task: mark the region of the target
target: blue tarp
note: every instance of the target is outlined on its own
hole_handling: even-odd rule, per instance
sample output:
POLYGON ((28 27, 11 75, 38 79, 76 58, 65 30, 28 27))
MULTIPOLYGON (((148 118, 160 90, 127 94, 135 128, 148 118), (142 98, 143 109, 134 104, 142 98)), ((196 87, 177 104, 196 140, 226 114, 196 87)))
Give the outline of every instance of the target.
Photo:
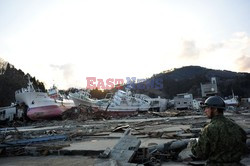
POLYGON ((4 142, 0 144, 0 148, 3 147, 18 146, 24 146, 30 144, 43 142, 57 140, 66 140, 67 138, 67 136, 63 135, 55 135, 53 136, 40 137, 36 138, 28 139, 18 140, 14 141, 4 142))

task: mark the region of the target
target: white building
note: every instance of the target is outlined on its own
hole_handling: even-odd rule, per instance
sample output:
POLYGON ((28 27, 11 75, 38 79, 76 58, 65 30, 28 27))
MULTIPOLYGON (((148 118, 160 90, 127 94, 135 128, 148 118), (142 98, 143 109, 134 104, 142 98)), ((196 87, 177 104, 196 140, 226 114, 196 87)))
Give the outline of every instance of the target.
POLYGON ((177 94, 176 98, 175 96, 174 99, 174 103, 175 109, 192 109, 193 107, 193 95, 191 94, 185 93, 181 93, 183 94, 177 94))
POLYGON ((218 93, 217 82, 215 77, 213 77, 212 76, 211 81, 210 83, 202 84, 201 82, 200 86, 201 84, 201 89, 202 97, 206 97, 216 95, 218 93))

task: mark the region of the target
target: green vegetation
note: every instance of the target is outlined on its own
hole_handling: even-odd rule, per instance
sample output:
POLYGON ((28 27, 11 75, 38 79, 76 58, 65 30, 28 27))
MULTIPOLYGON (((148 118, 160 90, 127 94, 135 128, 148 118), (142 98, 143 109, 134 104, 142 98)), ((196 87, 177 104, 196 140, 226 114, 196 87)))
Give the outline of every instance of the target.
MULTIPOLYGON (((27 87, 28 79, 28 75, 30 74, 25 74, 22 70, 18 70, 8 63, 6 68, 4 72, 0 75, 0 107, 8 106, 13 102, 14 104, 15 100, 15 91, 19 89, 27 87)), ((35 77, 32 77, 30 78, 33 83, 33 84, 36 89, 40 89, 41 91, 45 91, 45 88, 43 83, 35 79, 35 77)))

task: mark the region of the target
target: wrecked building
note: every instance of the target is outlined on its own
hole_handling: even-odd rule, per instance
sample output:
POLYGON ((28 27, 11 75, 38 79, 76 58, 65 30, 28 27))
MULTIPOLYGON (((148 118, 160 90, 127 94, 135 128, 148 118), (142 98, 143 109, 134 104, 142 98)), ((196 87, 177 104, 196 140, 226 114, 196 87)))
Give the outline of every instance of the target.
POLYGON ((218 92, 217 84, 216 79, 217 78, 213 77, 212 76, 211 81, 210 83, 202 84, 201 82, 200 86, 201 84, 201 89, 202 97, 206 97, 216 95, 218 92))
POLYGON ((22 109, 17 109, 15 105, 10 105, 12 106, 5 107, 1 107, 0 110, 0 123, 3 122, 9 121, 13 121, 16 117, 18 119, 22 118, 23 114, 23 113, 22 109))
POLYGON ((174 103, 175 109, 189 109, 193 107, 193 95, 191 94, 185 93, 181 93, 183 94, 178 94, 176 95, 178 96, 174 97, 174 103))

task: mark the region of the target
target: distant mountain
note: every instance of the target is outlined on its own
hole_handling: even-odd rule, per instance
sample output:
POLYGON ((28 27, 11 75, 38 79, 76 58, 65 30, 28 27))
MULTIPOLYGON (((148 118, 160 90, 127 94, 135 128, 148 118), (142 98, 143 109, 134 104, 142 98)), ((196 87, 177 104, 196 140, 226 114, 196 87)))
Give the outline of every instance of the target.
MULTIPOLYGON (((15 102, 15 91, 22 88, 27 86, 28 80, 28 75, 30 74, 25 74, 22 70, 18 70, 12 65, 0 58, 0 107, 8 106, 13 102, 15 102)), ((40 90, 45 91, 45 88, 42 82, 40 82, 34 77, 30 77, 31 81, 32 81, 35 88, 39 88, 40 90)))
POLYGON ((235 72, 223 70, 218 70, 208 69, 203 67, 197 66, 186 66, 181 68, 175 69, 171 72, 164 73, 160 74, 157 74, 160 76, 165 74, 165 77, 170 79, 179 80, 192 79, 198 76, 204 75, 210 79, 212 77, 228 78, 232 78, 240 74, 235 72))
MULTIPOLYGON (((219 91, 219 95, 223 96, 223 97, 232 95, 232 89, 235 95, 242 97, 250 97, 250 73, 239 73, 230 71, 222 70, 218 70, 208 69, 203 67, 197 66, 186 66, 184 67, 175 69, 163 72, 159 74, 156 74, 148 80, 148 82, 156 80, 162 80, 162 85, 163 85, 161 89, 149 88, 151 89, 140 89, 136 88, 133 90, 137 93, 143 93, 148 95, 152 97, 156 97, 159 96, 167 98, 173 98, 176 94, 183 93, 192 93, 196 97, 201 97, 201 92, 200 83, 207 83, 211 81, 211 77, 216 77, 219 91)), ((143 82, 136 85, 142 84, 146 85, 146 82, 143 82)))

